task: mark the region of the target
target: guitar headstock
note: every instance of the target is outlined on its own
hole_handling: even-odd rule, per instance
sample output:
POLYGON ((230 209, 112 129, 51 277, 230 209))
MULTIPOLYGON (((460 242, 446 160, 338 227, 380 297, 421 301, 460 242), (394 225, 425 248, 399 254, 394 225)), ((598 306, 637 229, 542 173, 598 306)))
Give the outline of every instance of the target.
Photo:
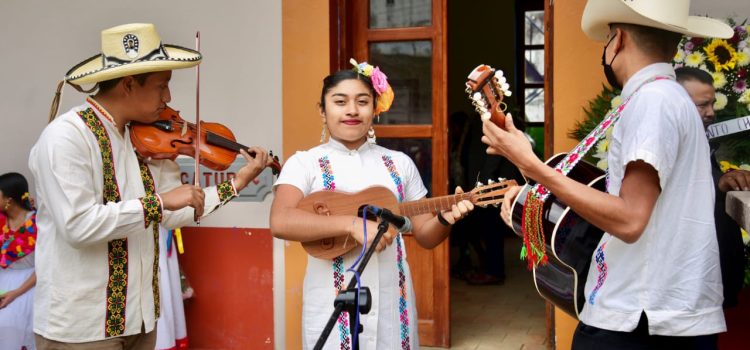
POLYGON ((491 180, 485 185, 480 182, 478 182, 476 187, 470 192, 472 195, 470 200, 474 204, 481 207, 485 207, 489 205, 497 206, 502 203, 504 199, 504 195, 510 187, 518 185, 517 184, 516 180, 499 178, 497 182, 491 180))
POLYGON ((490 120, 502 129, 505 125, 505 103, 501 101, 506 97, 512 96, 508 83, 501 70, 496 70, 487 65, 479 65, 469 74, 466 84, 466 90, 476 110, 480 115, 483 120, 490 120))

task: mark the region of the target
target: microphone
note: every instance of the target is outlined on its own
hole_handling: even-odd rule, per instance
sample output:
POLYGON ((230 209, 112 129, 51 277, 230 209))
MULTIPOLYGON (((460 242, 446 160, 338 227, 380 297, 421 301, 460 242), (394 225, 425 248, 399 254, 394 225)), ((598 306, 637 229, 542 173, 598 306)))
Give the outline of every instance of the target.
POLYGON ((378 217, 394 226, 398 232, 403 233, 408 232, 412 230, 412 224, 408 217, 403 216, 395 214, 388 209, 370 205, 370 206, 378 217))

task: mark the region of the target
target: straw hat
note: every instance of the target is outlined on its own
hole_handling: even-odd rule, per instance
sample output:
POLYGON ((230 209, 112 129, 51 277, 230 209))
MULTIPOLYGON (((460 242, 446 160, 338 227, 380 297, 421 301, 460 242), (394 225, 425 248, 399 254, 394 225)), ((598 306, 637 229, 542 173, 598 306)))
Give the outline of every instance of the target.
POLYGON ((144 73, 171 70, 191 67, 199 64, 202 58, 201 54, 194 50, 177 46, 162 44, 160 37, 153 24, 134 23, 122 25, 101 31, 101 53, 94 56, 76 65, 65 74, 65 81, 77 85, 100 82, 116 78, 144 73))
POLYGON ((734 33, 732 28, 724 22, 707 17, 689 16, 690 0, 588 0, 582 17, 581 26, 588 37, 597 41, 605 41, 610 30, 609 25, 613 23, 619 23, 634 24, 661 29, 693 37, 731 38, 734 33))

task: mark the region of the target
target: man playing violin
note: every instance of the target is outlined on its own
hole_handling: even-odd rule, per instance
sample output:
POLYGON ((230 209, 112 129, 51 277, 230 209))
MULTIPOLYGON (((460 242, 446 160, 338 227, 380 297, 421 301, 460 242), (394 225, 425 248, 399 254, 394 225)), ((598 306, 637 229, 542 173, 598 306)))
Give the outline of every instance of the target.
MULTIPOLYGON (((730 38, 734 33, 728 25, 710 18, 689 16, 690 0, 660 1, 638 0, 588 0, 582 19, 582 28, 589 38, 605 43, 602 56, 605 75, 612 86, 622 88, 622 105, 612 110, 596 130, 604 132, 610 125, 614 125, 608 153, 607 191, 603 192, 587 186, 563 175, 569 167, 564 166, 558 171, 542 163, 534 154, 525 136, 514 127, 512 118, 506 118, 505 130, 485 121, 483 142, 489 144, 488 153, 505 155, 529 178, 542 185, 528 192, 525 208, 540 208, 547 193, 551 192, 585 220, 605 231, 592 257, 585 286, 585 304, 573 340, 573 349, 716 349, 715 334, 726 331, 722 307, 722 287, 713 215, 714 192, 709 161, 709 148, 696 108, 688 95, 675 80, 675 72, 670 64, 682 36, 730 38)), ((576 148, 563 164, 572 164, 585 153, 585 147, 596 143, 597 133, 576 148)), ((511 202, 505 200, 501 213, 507 223, 511 202)), ((538 216, 530 213, 523 223, 533 225, 538 216)), ((509 190, 505 198, 514 196, 509 190)))
POLYGON ((38 225, 46 233, 37 242, 37 296, 34 307, 34 329, 39 349, 67 348, 80 349, 154 349, 156 339, 155 324, 159 316, 158 253, 158 225, 168 228, 180 227, 215 210, 232 199, 269 164, 267 152, 257 146, 240 152, 247 162, 232 179, 213 187, 204 188, 180 183, 179 166, 170 159, 156 160, 139 158, 130 140, 128 127, 131 122, 151 123, 157 120, 171 98, 169 86, 172 70, 191 67, 200 63, 202 56, 196 51, 172 45, 164 45, 152 24, 127 24, 102 31, 102 53, 80 63, 67 72, 65 81, 81 91, 80 84, 94 84, 98 91, 84 103, 59 116, 46 127, 30 154, 29 165, 35 179, 39 198, 38 225))

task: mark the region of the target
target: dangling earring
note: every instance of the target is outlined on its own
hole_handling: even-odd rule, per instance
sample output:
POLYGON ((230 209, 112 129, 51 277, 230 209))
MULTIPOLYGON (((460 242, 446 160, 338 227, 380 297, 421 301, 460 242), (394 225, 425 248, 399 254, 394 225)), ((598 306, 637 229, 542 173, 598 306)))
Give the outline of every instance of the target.
POLYGON ((326 127, 325 123, 322 125, 322 129, 320 139, 320 143, 323 143, 325 141, 326 135, 326 127))
POLYGON ((367 133, 367 142, 371 144, 376 144, 376 137, 374 128, 371 126, 367 133))
POLYGON ((9 210, 10 206, 10 200, 8 200, 5 205, 4 208, 5 211, 9 210))

